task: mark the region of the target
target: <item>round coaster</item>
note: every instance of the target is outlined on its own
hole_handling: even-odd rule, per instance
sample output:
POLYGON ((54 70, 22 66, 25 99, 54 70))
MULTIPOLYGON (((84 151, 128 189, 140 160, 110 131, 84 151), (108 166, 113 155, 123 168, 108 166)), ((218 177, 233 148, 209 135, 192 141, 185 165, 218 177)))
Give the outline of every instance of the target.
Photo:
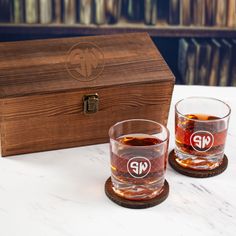
POLYGON ((175 170, 180 173, 187 176, 192 177, 199 178, 203 178, 212 177, 220 174, 225 171, 228 165, 228 159, 226 155, 224 155, 223 161, 221 164, 221 165, 214 169, 210 170, 196 170, 189 168, 184 167, 179 164, 178 163, 176 160, 177 157, 176 156, 174 150, 172 150, 169 155, 169 158, 168 158, 170 166, 175 170))
POLYGON ((114 191, 112 187, 112 183, 111 178, 112 177, 108 178, 105 184, 105 192, 107 196, 110 200, 123 207, 134 209, 142 209, 152 207, 157 205, 161 203, 166 200, 169 194, 169 185, 167 181, 165 179, 164 187, 163 191, 157 196, 154 198, 147 200, 143 200, 139 201, 135 200, 129 200, 121 197, 117 195, 114 191))

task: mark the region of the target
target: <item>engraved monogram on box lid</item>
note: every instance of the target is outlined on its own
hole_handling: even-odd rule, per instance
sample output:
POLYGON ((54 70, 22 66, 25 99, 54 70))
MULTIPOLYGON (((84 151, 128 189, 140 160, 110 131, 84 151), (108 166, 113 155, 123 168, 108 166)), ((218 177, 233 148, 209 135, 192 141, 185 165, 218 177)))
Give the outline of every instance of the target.
POLYGON ((84 82, 94 80, 102 74, 104 67, 104 55, 102 49, 94 43, 82 42, 72 46, 68 52, 66 63, 66 67, 68 72, 72 77, 76 79, 84 82))

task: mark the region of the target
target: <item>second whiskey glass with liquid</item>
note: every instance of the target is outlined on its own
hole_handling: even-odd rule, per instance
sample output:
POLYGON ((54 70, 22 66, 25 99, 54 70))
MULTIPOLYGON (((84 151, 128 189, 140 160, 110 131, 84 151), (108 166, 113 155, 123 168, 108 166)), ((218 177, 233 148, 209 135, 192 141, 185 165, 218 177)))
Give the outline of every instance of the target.
POLYGON ((224 102, 214 98, 196 97, 191 97, 182 100, 177 103, 175 107, 175 151, 177 163, 184 167, 197 170, 211 170, 216 168, 223 162, 224 152, 228 128, 229 119, 231 111, 230 107, 224 102))

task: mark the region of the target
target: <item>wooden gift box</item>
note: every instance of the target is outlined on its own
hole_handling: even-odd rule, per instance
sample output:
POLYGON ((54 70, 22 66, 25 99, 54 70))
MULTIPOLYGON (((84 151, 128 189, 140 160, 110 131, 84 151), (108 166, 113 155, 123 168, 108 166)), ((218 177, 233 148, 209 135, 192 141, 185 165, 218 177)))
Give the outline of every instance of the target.
POLYGON ((0 43, 0 121, 1 143, 1 154, 4 156, 85 145, 108 142, 108 130, 111 125, 122 120, 134 118, 141 118, 154 120, 166 125, 174 82, 173 75, 149 36, 145 33, 134 33, 115 35, 41 40, 0 43))

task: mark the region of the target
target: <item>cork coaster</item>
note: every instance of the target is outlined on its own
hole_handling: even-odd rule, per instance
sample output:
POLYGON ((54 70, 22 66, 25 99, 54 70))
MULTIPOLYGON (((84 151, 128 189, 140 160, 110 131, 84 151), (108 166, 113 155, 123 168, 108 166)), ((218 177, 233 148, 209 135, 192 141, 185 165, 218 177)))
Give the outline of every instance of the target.
POLYGON ((105 184, 105 192, 107 196, 110 200, 123 207, 134 209, 142 209, 152 207, 157 205, 161 203, 166 200, 169 194, 169 185, 167 181, 165 180, 163 191, 157 196, 156 197, 149 200, 135 201, 137 200, 129 200, 121 197, 117 195, 114 191, 112 187, 112 183, 111 178, 112 177, 108 178, 105 184))
POLYGON ((220 174, 224 172, 226 169, 228 165, 228 159, 226 155, 224 155, 223 161, 221 164, 221 165, 214 169, 210 170, 196 170, 189 168, 184 167, 178 164, 178 163, 176 160, 177 157, 176 156, 174 150, 172 150, 169 155, 169 163, 172 168, 178 172, 184 175, 191 177, 199 178, 203 178, 212 177, 220 174))

